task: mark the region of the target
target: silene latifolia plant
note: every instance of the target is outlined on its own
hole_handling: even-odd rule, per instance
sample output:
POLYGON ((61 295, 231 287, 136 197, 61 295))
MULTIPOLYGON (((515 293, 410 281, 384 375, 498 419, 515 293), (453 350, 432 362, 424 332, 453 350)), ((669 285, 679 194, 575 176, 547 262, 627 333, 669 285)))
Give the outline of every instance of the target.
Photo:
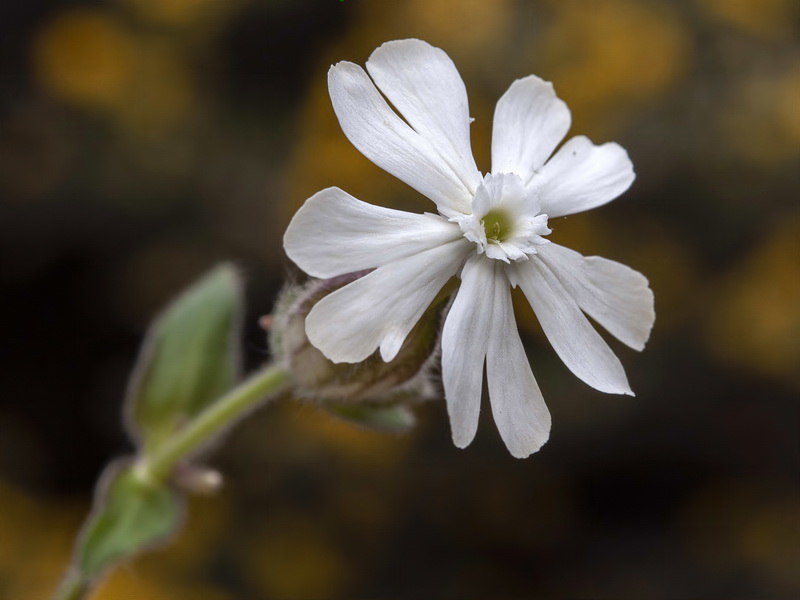
POLYGON ((369 159, 434 202, 436 212, 415 214, 370 205, 333 186, 309 198, 291 221, 283 240, 287 255, 311 278, 306 284, 286 286, 269 321, 273 361, 239 383, 237 345, 242 285, 233 267, 221 265, 177 299, 152 325, 133 374, 125 407, 127 425, 138 454, 111 464, 99 482, 94 508, 76 543, 73 560, 56 598, 81 599, 108 568, 175 534, 181 523, 185 492, 213 491, 222 477, 199 462, 204 450, 250 411, 285 393, 320 404, 339 417, 382 430, 401 431, 413 426, 412 403, 441 396, 433 373, 440 373, 455 446, 469 446, 477 429, 485 367, 492 414, 504 443, 513 457, 524 458, 540 449, 548 439, 551 419, 523 348, 513 313, 510 288, 520 286, 558 356, 575 375, 600 392, 633 395, 620 361, 588 320, 587 315, 628 346, 641 351, 654 323, 653 295, 643 275, 615 261, 582 255, 548 240, 548 220, 597 207, 619 197, 635 179, 627 152, 614 142, 597 146, 585 137, 573 137, 557 149, 570 127, 570 112, 548 83, 532 75, 515 81, 496 104, 489 173, 478 171, 470 148, 470 118, 465 84, 444 51, 414 39, 388 42, 373 52, 364 68, 346 61, 332 66, 328 76, 330 99, 346 137, 369 159))

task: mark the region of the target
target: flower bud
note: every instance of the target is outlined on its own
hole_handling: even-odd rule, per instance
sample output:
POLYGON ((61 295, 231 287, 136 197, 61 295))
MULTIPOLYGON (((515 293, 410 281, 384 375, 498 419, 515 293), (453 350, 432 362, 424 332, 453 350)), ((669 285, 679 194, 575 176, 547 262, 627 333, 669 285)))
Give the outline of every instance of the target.
POLYGON ((393 403, 432 399, 439 395, 433 383, 432 370, 438 357, 441 326, 450 298, 450 288, 440 293, 408 335, 396 357, 391 362, 384 362, 378 351, 360 363, 333 363, 308 341, 305 330, 305 320, 314 305, 327 295, 370 272, 362 271, 324 280, 313 279, 304 285, 287 284, 277 301, 270 328, 270 344, 273 355, 294 377, 297 395, 327 404, 339 405, 357 403, 393 403))
POLYGON ((199 495, 210 495, 219 491, 223 484, 223 478, 220 472, 203 466, 189 463, 183 463, 176 466, 173 478, 180 489, 199 495))

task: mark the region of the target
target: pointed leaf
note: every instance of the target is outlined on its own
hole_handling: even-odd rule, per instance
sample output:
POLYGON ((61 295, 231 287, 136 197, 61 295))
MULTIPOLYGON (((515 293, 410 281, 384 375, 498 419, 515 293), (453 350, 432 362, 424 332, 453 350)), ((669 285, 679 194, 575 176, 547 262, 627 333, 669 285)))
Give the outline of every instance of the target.
POLYGON ((235 270, 231 265, 221 265, 213 270, 181 295, 166 309, 150 328, 129 387, 126 404, 129 433, 149 452, 175 432, 185 422, 231 388, 238 377, 239 358, 235 343, 239 326, 242 286, 235 270))
POLYGON ((76 550, 75 566, 82 580, 88 582, 94 580, 107 568, 118 562, 129 558, 141 550, 163 541, 176 531, 182 519, 183 509, 183 500, 178 494, 164 484, 159 485, 136 477, 134 468, 116 463, 109 467, 99 485, 95 507, 84 528, 76 550))
POLYGON ((412 411, 406 406, 401 404, 387 405, 359 403, 360 404, 325 404, 326 410, 335 416, 345 420, 367 428, 390 433, 401 433, 410 430, 416 424, 416 419, 412 411))

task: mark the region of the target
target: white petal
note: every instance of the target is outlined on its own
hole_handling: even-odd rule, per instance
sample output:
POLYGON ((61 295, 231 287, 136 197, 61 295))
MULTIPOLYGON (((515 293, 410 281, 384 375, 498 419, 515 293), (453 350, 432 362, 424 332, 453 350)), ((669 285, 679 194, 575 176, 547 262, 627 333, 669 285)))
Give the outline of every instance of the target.
POLYGON ((435 202, 440 212, 449 217, 461 212, 469 212, 471 193, 457 173, 436 151, 430 142, 414 130, 392 110, 363 69, 357 65, 347 62, 341 62, 330 68, 328 79, 331 100, 343 131, 358 150, 377 165, 417 190, 435 202))
POLYGON ((602 205, 616 198, 629 188, 635 177, 632 164, 625 150, 614 142, 596 146, 585 136, 576 136, 565 143, 531 180, 528 189, 541 196, 542 212, 552 218, 577 213, 602 205))
POLYGON ((456 272, 472 245, 463 238, 387 264, 325 297, 314 306, 306 320, 306 331, 311 343, 332 361, 354 363, 364 360, 380 347, 383 360, 387 362, 396 356, 403 341, 441 288, 456 272))
POLYGON ((566 104, 556 96, 551 83, 532 75, 515 81, 497 103, 494 117, 492 147, 492 173, 511 172, 518 174, 526 184, 534 173, 540 168, 565 136, 571 124, 571 116, 566 104))
POLYGON ((418 39, 387 42, 373 52, 366 64, 367 70, 377 86, 411 126, 430 143, 437 152, 462 180, 469 191, 474 192, 481 178, 472 155, 470 140, 470 120, 466 88, 454 64, 444 51, 418 39))
POLYGON ((518 458, 524 458, 539 450, 548 439, 551 423, 550 415, 533 374, 519 335, 514 317, 508 280, 499 267, 494 289, 494 302, 492 318, 492 331, 489 337, 489 346, 487 354, 487 380, 493 415, 501 436, 512 455, 518 458))
POLYGON ((649 337, 655 318, 653 293, 648 284, 648 280, 640 273, 620 263, 599 257, 584 257, 577 252, 556 244, 549 244, 539 249, 539 255, 571 292, 579 304, 580 308, 621 341, 632 348, 642 350, 649 337))
POLYGON ((327 278, 356 271, 374 268, 462 237, 460 228, 437 215, 412 213, 379 207, 360 201, 338 188, 326 188, 308 199, 292 219, 284 236, 284 246, 288 256, 304 271, 314 277, 327 278))
POLYGON ((462 281, 446 319, 442 335, 442 377, 454 444, 462 449, 470 444, 474 437, 478 426, 484 365, 493 313, 492 306, 494 299, 493 293, 495 261, 473 255, 465 264, 461 274, 462 281))
POLYGON ((603 392, 633 395, 620 362, 606 343, 592 326, 570 293, 547 266, 535 255, 528 261, 513 264, 514 278, 520 286, 532 307, 548 339, 561 359, 572 372, 590 386, 603 392))

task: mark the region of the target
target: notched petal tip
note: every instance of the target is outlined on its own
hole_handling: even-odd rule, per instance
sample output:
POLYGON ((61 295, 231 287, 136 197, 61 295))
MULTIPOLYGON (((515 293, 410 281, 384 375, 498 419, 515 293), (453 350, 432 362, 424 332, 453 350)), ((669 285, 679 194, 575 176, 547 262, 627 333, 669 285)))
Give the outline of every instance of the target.
POLYGON ((475 431, 470 435, 457 435, 457 431, 453 431, 452 436, 453 444, 458 448, 463 450, 467 448, 473 441, 475 436, 475 431))
MULTIPOLYGON (((627 150, 617 142, 607 142, 599 146, 602 148, 607 148, 618 155, 620 162, 620 177, 628 177, 630 180, 628 184, 628 187, 632 184, 636 177, 634 166, 627 150)), ((625 188, 620 194, 629 189, 625 188)))
POLYGON ((536 75, 531 74, 517 79, 513 81, 510 87, 515 86, 521 85, 526 86, 533 86, 531 85, 546 87, 550 89, 555 96, 555 91, 554 86, 552 82, 541 78, 536 75))
POLYGON ((339 61, 329 68, 327 80, 329 93, 334 101, 334 94, 356 95, 361 93, 364 80, 369 81, 368 85, 373 85, 367 74, 361 66, 355 63, 348 61, 339 61))
POLYGON ((656 318, 654 302, 655 303, 654 291, 649 286, 649 281, 643 275, 644 287, 643 293, 647 296, 647 309, 640 317, 644 323, 638 339, 632 340, 628 343, 629 347, 637 351, 643 351, 651 337, 656 318))
POLYGON ((549 410, 544 413, 537 415, 538 419, 517 423, 517 427, 512 430, 501 430, 501 435, 510 454, 514 457, 520 459, 524 459, 538 452, 549 440, 551 425, 551 420, 549 410))
POLYGON ((385 52, 385 51, 404 46, 408 48, 414 47, 425 48, 436 48, 436 47, 423 40, 416 38, 406 38, 404 39, 387 41, 383 43, 374 50, 370 56, 370 58, 377 53, 385 52))
POLYGON ((382 62, 386 60, 392 61, 391 55, 393 54, 395 59, 400 57, 405 61, 428 60, 433 57, 439 59, 444 58, 447 63, 454 64, 445 51, 422 40, 414 38, 389 41, 384 43, 373 51, 366 62, 368 72, 371 67, 376 67, 375 63, 382 62))
POLYGON ((543 446, 545 445, 548 440, 546 438, 543 442, 532 447, 528 448, 514 448, 508 447, 509 452, 511 456, 517 459, 525 459, 536 453, 540 451, 543 446))
POLYGON ((516 458, 526 458, 537 452, 548 442, 551 428, 551 419, 548 411, 543 415, 537 415, 538 419, 532 421, 530 415, 527 422, 518 424, 513 431, 500 431, 503 437, 507 448, 510 454, 516 458))
POLYGON ((620 365, 621 373, 617 373, 615 379, 610 379, 600 382, 591 382, 586 381, 581 376, 581 379, 591 387, 604 393, 619 395, 633 396, 635 395, 630 386, 627 380, 627 376, 620 365))
POLYGON ((350 61, 342 60, 344 61, 339 61, 331 65, 328 71, 328 78, 329 82, 333 74, 341 71, 353 68, 360 68, 358 65, 350 61))
POLYGON ((617 392, 613 392, 619 395, 624 395, 632 397, 635 397, 635 394, 630 387, 629 385, 628 387, 623 390, 617 392))

